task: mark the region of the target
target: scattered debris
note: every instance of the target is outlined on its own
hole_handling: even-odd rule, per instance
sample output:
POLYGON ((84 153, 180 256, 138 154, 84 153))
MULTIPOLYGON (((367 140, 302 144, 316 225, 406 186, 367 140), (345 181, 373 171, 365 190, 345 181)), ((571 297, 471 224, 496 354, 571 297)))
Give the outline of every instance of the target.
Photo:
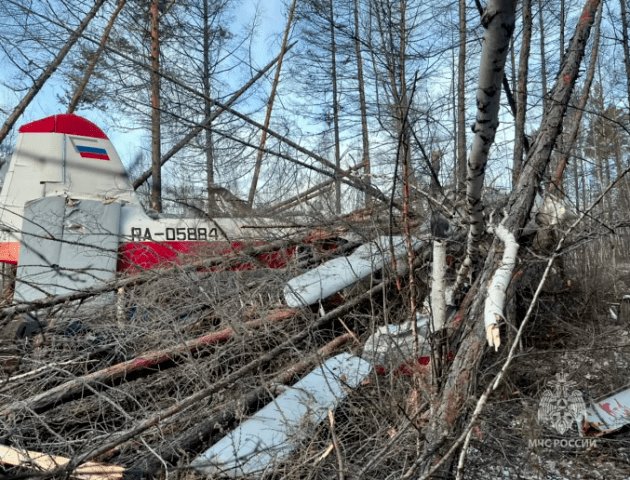
POLYGON ((601 436, 615 431, 627 425, 630 425, 630 388, 629 388, 592 403, 590 407, 580 413, 576 418, 580 432, 585 436, 601 436))
MULTIPOLYGON (((413 359, 413 330, 412 325, 409 321, 399 325, 388 325, 380 327, 366 342, 363 350, 362 357, 376 367, 381 367, 387 371, 393 371, 413 359)), ((429 316, 418 314, 417 329, 419 340, 419 358, 427 363, 431 352, 427 339, 429 335, 429 316)))

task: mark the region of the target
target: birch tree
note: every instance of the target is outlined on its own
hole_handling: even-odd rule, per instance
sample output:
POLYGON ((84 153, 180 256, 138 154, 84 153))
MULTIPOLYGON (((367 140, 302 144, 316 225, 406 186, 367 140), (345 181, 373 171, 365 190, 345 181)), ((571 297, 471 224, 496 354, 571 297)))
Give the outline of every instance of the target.
MULTIPOLYGON (((436 406, 425 432, 424 452, 402 478, 411 478, 419 468, 425 478, 448 465, 450 457, 446 456, 436 463, 436 455, 445 455, 447 448, 439 448, 436 453, 435 446, 443 445, 447 437, 453 432, 455 420, 465 413, 465 401, 474 382, 476 367, 483 351, 484 325, 482 312, 487 286, 497 263, 498 245, 495 241, 485 262, 484 267, 467 296, 456 319, 463 324, 459 326, 462 339, 441 389, 431 402, 436 406)), ((504 227, 518 238, 526 222, 543 174, 549 163, 554 145, 561 130, 568 103, 573 91, 600 0, 588 0, 583 10, 550 94, 537 135, 531 147, 521 174, 508 200, 504 227)), ((510 2, 489 2, 484 17, 485 35, 482 56, 482 62, 497 78, 499 66, 504 64, 510 35, 514 24, 514 4, 510 2), (498 38, 489 42, 490 32, 498 38)), ((488 109, 488 103, 478 101, 478 120, 488 109)), ((486 125, 498 121, 496 117, 485 120, 486 125)), ((483 85, 483 76, 480 70, 479 84, 483 85)), ((493 88, 500 90, 496 83, 493 88)))
POLYGON ((480 64, 477 92, 477 117, 473 128, 475 135, 467 165, 467 178, 466 191, 469 228, 465 261, 459 275, 461 284, 463 276, 467 276, 478 253, 478 245, 484 230, 483 209, 481 195, 489 153, 499 124, 498 116, 500 105, 501 88, 510 40, 515 24, 515 6, 513 1, 489 2, 482 18, 484 29, 483 47, 480 64))

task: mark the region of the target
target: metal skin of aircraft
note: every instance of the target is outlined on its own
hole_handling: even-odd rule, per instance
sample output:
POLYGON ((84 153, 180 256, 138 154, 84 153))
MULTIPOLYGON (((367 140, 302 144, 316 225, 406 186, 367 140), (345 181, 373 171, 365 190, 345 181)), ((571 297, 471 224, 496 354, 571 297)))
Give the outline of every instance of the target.
MULTIPOLYGON (((201 255, 228 255, 248 245, 263 243, 291 232, 270 226, 269 218, 153 218, 144 211, 112 142, 98 126, 79 116, 71 114, 59 114, 23 125, 19 130, 17 142, 0 195, 0 262, 17 265, 16 300, 28 301, 85 287, 113 278, 117 271, 133 272, 171 262, 182 263, 199 259, 201 255)), ((294 247, 259 256, 256 261, 272 268, 282 268, 296 251, 294 247)), ((254 268, 254 264, 245 264, 242 269, 254 268)))

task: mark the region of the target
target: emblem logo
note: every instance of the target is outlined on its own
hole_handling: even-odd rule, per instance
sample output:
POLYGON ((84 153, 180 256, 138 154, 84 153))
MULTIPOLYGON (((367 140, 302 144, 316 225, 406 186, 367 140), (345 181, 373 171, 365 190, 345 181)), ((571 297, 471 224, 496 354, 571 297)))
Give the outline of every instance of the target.
POLYGON ((586 409, 586 406, 580 391, 576 389, 576 382, 567 380, 567 375, 559 372, 556 376, 557 380, 548 382, 549 389, 545 390, 541 399, 538 411, 538 418, 539 424, 548 424, 556 430, 559 434, 563 434, 570 429, 575 419, 580 412, 586 409))

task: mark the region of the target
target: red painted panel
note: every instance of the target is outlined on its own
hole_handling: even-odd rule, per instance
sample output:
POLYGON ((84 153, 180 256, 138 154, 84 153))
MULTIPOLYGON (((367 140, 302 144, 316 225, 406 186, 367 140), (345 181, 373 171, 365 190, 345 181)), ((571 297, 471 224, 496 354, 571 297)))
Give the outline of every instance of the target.
MULTIPOLYGON (((123 272, 132 273, 142 270, 173 263, 180 264, 190 263, 211 256, 225 256, 226 260, 232 255, 241 251, 248 245, 264 244, 264 242, 256 242, 252 243, 238 242, 229 243, 225 242, 165 241, 167 242, 144 242, 124 243, 120 244, 120 257, 118 263, 118 270, 123 272)), ((286 267, 289 260, 295 256, 296 246, 290 248, 258 255, 254 261, 231 266, 229 270, 252 270, 261 266, 274 269, 286 267)))
POLYGON ((108 139, 104 132, 97 126, 93 123, 82 117, 72 114, 59 114, 29 123, 24 125, 19 129, 19 133, 59 133, 105 139, 108 139))
POLYGON ((82 158, 86 158, 102 160, 109 161, 110 159, 108 155, 104 154, 93 153, 89 153, 81 152, 80 155, 82 158))
POLYGON ((55 132, 55 116, 51 116, 46 118, 29 123, 24 125, 19 129, 19 133, 51 133, 55 132))
POLYGON ((0 243, 0 263, 7 263, 17 265, 19 258, 20 242, 6 242, 4 243, 0 243))

